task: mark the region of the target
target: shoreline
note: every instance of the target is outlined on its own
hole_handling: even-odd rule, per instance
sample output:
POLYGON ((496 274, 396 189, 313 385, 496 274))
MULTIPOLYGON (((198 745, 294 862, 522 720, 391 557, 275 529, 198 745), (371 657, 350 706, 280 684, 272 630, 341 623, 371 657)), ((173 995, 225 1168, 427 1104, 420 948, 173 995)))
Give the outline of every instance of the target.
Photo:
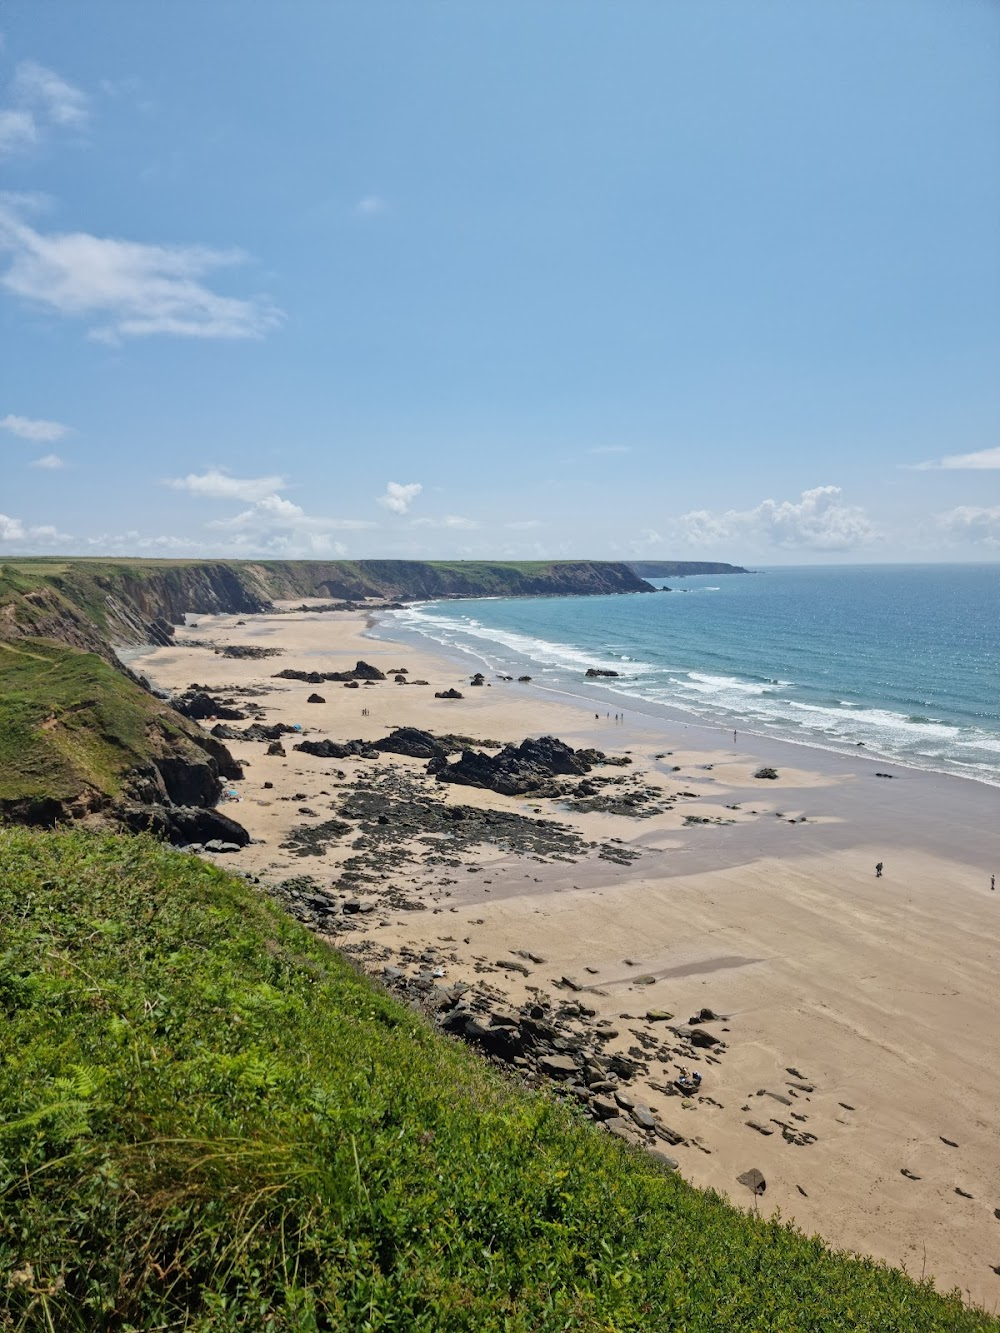
POLYGON ((258 841, 219 862, 275 884, 308 876, 339 904, 328 937, 378 977, 387 965, 414 983, 433 956, 443 984, 493 988, 516 1006, 536 989, 567 998, 554 984, 565 974, 581 983, 595 1023, 615 1032, 606 1049, 623 1053, 663 1036, 642 1014, 664 1006, 681 1023, 705 1005, 728 1017, 717 1031, 727 1048, 719 1064, 705 1060, 703 1094, 686 1102, 666 1091, 674 1056, 628 1084, 630 1092, 683 1135, 683 1145, 669 1148, 686 1178, 752 1207, 735 1177, 758 1166, 769 1182, 757 1209, 781 1214, 838 1246, 875 1255, 920 1274, 925 1246, 927 1272, 995 1310, 1000 1282, 990 1268, 1000 1252, 1000 1140, 994 1118, 1000 1063, 994 1039, 1000 1008, 994 979, 1000 954, 1000 902, 989 891, 989 863, 1000 861, 992 787, 907 767, 890 782, 873 778, 872 760, 742 733, 737 746, 702 722, 631 716, 621 727, 593 715, 582 697, 555 698, 536 682, 469 689, 464 665, 418 645, 366 635, 363 613, 202 617, 192 638, 282 647, 282 660, 228 659, 178 642, 133 659, 133 668, 175 691, 197 681, 255 691, 269 721, 300 723, 318 737, 376 739, 398 724, 512 742, 545 733, 632 759, 623 788, 656 792, 668 808, 648 818, 569 810, 563 802, 435 783, 420 762, 385 753, 380 760, 320 760, 292 749, 282 758, 249 741, 229 746, 248 765, 233 814, 258 841), (341 838, 301 856, 281 846, 297 831, 314 830, 356 792, 383 792, 395 813, 420 803, 526 817, 551 841, 560 825, 583 843, 572 856, 481 842, 442 859, 436 834, 392 843, 393 862, 341 838), (272 679, 281 667, 342 669, 361 656, 384 668, 405 663, 430 685, 319 686, 324 705, 305 705, 308 684, 272 679), (809 1102, 793 1108, 815 1141, 800 1144, 749 1127, 785 1116, 790 1093, 809 1102), (367 858, 369 880, 351 881, 343 868, 352 857, 367 858), (787 1087, 790 1067, 800 1071, 815 1091, 799 1095, 787 1087), (754 768, 776 756, 777 781, 753 780, 754 768), (547 961, 508 971, 521 950, 547 961), (625 849, 622 863, 602 859, 595 846, 625 849), (444 686, 459 686, 463 700, 433 699, 444 686), (369 910, 347 916, 348 893, 369 910), (874 861, 885 860, 886 877, 875 885, 874 861))
MULTIPOLYGON (((916 762, 911 758, 903 758, 868 740, 860 745, 845 740, 839 743, 825 743, 813 736, 807 739, 760 730, 740 719, 737 723, 739 731, 763 741, 815 750, 850 758, 856 749, 875 762, 893 764, 910 771, 963 779, 995 790, 1000 788, 1000 771, 991 775, 962 771, 960 767, 939 767, 930 759, 926 762, 916 762)), ((617 689, 613 685, 581 681, 577 690, 562 684, 551 686, 548 692, 580 701, 581 705, 594 701, 617 710, 625 708, 659 721, 702 725, 710 731, 715 727, 725 733, 727 726, 722 714, 700 713, 679 702, 663 702, 617 689)), ((445 656, 460 665, 473 661, 490 672, 498 668, 487 654, 489 645, 503 649, 503 642, 483 635, 484 651, 480 653, 468 645, 443 644, 432 636, 391 619, 391 614, 372 624, 396 630, 396 635, 387 634, 386 641, 426 646, 428 651, 445 656)), ((456 601, 503 601, 511 598, 491 597, 428 599, 406 608, 411 609, 456 601)), ((571 671, 567 666, 555 668, 526 654, 523 665, 538 672, 571 671)), ((738 715, 731 713, 728 718, 728 730, 732 730, 738 715)), ((538 689, 546 689, 536 680, 532 684, 538 689)))

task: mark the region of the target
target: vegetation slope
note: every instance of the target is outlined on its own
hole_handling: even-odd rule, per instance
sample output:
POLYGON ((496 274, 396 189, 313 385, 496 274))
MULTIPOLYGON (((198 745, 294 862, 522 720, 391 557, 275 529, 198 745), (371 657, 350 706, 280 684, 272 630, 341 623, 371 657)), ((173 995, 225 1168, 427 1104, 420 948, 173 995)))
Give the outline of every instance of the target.
POLYGON ((24 638, 0 645, 0 817, 43 823, 102 810, 121 798, 127 786, 142 775, 162 788, 162 797, 208 805, 219 790, 219 766, 232 773, 232 762, 224 748, 100 656, 41 639, 24 638))
POLYGON ((882 1265, 841 1255, 785 1226, 740 1213, 712 1194, 700 1192, 544 1097, 515 1090, 465 1048, 440 1037, 242 882, 148 839, 7 829, 0 841, 0 1328, 24 1330, 386 1330, 625 1331, 638 1330, 871 1330, 879 1333, 996 1330, 996 1322, 882 1265))

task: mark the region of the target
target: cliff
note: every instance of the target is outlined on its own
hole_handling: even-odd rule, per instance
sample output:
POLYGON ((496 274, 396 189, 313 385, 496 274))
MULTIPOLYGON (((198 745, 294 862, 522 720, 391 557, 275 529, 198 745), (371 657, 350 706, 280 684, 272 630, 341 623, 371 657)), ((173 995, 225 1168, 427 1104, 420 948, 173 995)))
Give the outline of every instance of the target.
POLYGON ((226 748, 99 655, 37 637, 0 645, 0 819, 48 826, 74 819, 93 819, 134 829, 151 828, 178 842, 216 837, 244 843, 247 836, 231 821, 211 810, 220 795, 223 779, 243 776, 226 748))
POLYGON ((673 578, 697 575, 745 574, 751 572, 744 568, 727 563, 690 561, 662 561, 646 560, 628 562, 628 568, 640 578, 673 578))
POLYGON ((444 597, 611 594, 651 590, 626 564, 606 562, 426 562, 391 560, 227 562, 223 561, 77 560, 25 559, 0 566, 0 640, 41 636, 101 654, 112 661, 114 645, 169 642, 173 626, 183 622, 184 613, 256 613, 269 609, 272 599, 312 596, 353 599, 415 600, 444 597))

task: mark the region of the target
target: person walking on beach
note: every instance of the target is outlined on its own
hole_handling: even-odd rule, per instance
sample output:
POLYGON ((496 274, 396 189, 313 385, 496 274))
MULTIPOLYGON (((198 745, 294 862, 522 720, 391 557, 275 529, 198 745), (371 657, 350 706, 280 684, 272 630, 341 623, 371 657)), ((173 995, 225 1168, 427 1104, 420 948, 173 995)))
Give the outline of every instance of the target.
POLYGON ((991 891, 995 891, 995 874, 991 874, 991 891))
POLYGON ((735 728, 733 734, 733 740, 735 746, 737 742, 737 732, 735 728))
POLYGON ((880 860, 875 866, 876 878, 881 878, 883 871, 883 864, 880 860))

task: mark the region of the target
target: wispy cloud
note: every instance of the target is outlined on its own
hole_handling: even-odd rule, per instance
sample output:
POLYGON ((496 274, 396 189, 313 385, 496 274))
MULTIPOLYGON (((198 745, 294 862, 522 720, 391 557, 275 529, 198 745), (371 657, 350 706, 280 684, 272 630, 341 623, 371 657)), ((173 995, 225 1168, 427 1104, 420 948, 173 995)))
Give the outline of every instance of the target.
POLYGON ((17 66, 11 88, 13 100, 22 105, 33 108, 39 117, 54 125, 82 128, 89 119, 89 100, 83 92, 50 69, 33 60, 24 60, 17 66))
POLYGON ((385 493, 377 498, 377 503, 395 513, 400 514, 407 513, 414 499, 423 491, 422 483, 414 483, 402 484, 392 481, 388 481, 385 493))
POLYGON ((235 499, 252 502, 262 500, 285 486, 284 477, 273 475, 251 478, 241 478, 232 476, 220 469, 213 468, 201 474, 188 474, 183 477, 166 479, 163 484, 175 489, 185 491, 196 497, 214 499, 235 499))
POLYGON ((348 531, 369 529, 378 526, 369 520, 341 519, 310 515, 298 505, 277 494, 271 494, 257 501, 253 507, 228 518, 213 520, 207 527, 216 530, 239 531, 265 531, 291 529, 301 532, 326 533, 333 531, 348 531))
POLYGON ((511 530, 526 530, 535 529, 543 526, 541 520, 517 520, 504 523, 504 528, 511 530))
POLYGON ((53 442, 70 433, 71 427, 58 422, 29 418, 9 413, 0 419, 0 429, 32 442, 53 442))
POLYGON ((331 556, 345 553, 345 549, 335 537, 335 533, 368 529, 378 526, 369 520, 337 518, 311 514, 278 492, 286 483, 280 475, 240 479, 214 467, 206 472, 167 480, 164 484, 199 498, 242 501, 250 506, 229 516, 214 519, 205 526, 213 532, 226 535, 225 541, 209 543, 216 553, 239 555, 266 554, 288 556, 331 556))
POLYGON ((370 194, 359 199, 355 206, 354 211, 357 216, 364 217, 371 217, 383 213, 386 207, 385 201, 380 195, 370 194))
POLYGON ((7 90, 5 105, 0 106, 0 155, 9 155, 36 147, 50 128, 79 131, 85 128, 89 119, 89 100, 83 92, 50 69, 32 60, 25 60, 18 65, 7 90))
POLYGON ((64 460, 59 456, 55 454, 48 454, 33 461, 30 466, 46 470, 57 470, 62 469, 65 465, 64 460))
POLYGON ((444 529, 453 529, 470 530, 479 528, 480 524, 476 521, 468 518, 456 515, 448 515, 440 517, 423 517, 412 520, 411 526, 444 529))
POLYGON ((845 550, 873 542, 879 535, 862 508, 842 503, 840 487, 829 485, 804 491, 797 501, 778 502, 769 498, 751 510, 716 512, 706 510, 692 511, 682 516, 677 523, 678 536, 683 541, 694 546, 705 546, 735 540, 781 547, 833 551, 845 550))
POLYGON ((246 299, 220 295, 199 280, 211 271, 244 263, 246 256, 238 250, 217 250, 202 246, 153 245, 77 232, 44 234, 29 225, 15 208, 0 203, 0 250, 11 258, 0 285, 22 300, 65 316, 90 320, 89 337, 115 344, 124 338, 161 334, 208 339, 259 339, 282 322, 282 313, 262 297, 246 299))
POLYGON ((971 453, 945 456, 938 460, 930 460, 909 466, 911 470, 925 471, 930 470, 993 470, 1000 469, 1000 447, 993 447, 971 453))

